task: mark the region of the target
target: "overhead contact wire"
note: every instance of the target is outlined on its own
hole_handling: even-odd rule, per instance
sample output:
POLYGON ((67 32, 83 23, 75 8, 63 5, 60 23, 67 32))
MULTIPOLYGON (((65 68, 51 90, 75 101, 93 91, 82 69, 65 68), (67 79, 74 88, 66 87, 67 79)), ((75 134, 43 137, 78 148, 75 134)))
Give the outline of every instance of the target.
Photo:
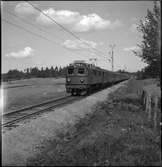
POLYGON ((103 57, 104 53, 103 52, 97 49, 93 48, 86 43, 86 42, 81 39, 79 38, 81 37, 79 37, 69 30, 59 23, 54 19, 43 12, 42 10, 35 6, 31 3, 28 1, 26 1, 27 3, 31 5, 31 6, 37 10, 45 16, 51 20, 56 24, 62 28, 62 29, 70 34, 75 38, 82 42, 83 42, 91 48, 89 49, 92 49, 96 51, 101 53, 103 57))
MULTIPOLYGON (((72 51, 67 49, 64 47, 62 47, 63 46, 59 44, 61 43, 58 43, 43 36, 39 34, 33 32, 21 26, 11 22, 3 18, 2 17, 2 21, 3 21, 11 25, 20 29, 22 29, 27 32, 32 34, 33 35, 37 36, 38 37, 48 41, 49 42, 54 43, 71 52, 76 55, 78 54, 77 52, 77 54, 73 52, 72 51)), ((80 55, 82 56, 83 55, 79 54, 80 55)))

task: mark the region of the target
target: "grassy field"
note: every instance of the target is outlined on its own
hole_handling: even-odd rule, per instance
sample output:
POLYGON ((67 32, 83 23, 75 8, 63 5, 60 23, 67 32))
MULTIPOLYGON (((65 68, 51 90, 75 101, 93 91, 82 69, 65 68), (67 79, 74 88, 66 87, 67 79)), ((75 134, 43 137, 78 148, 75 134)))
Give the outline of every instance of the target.
MULTIPOLYGON (((18 109, 19 108, 34 104, 39 103, 45 100, 49 100, 56 97, 61 96, 66 94, 65 91, 65 79, 63 78, 56 79, 54 78, 33 78, 31 79, 17 80, 3 83, 4 93, 4 112, 7 112, 18 109)), ((141 84, 145 85, 156 82, 154 81, 156 80, 151 79, 149 80, 145 80, 139 84, 141 84)))
MULTIPOLYGON (((39 155, 28 160, 28 166, 32 165, 53 166, 61 165, 78 166, 78 165, 91 166, 158 166, 162 165, 161 160, 161 147, 160 126, 155 130, 153 130, 151 122, 148 121, 146 112, 144 111, 137 93, 141 86, 151 84, 155 80, 131 80, 126 87, 119 88, 118 90, 109 96, 105 102, 100 102, 94 110, 93 114, 87 116, 79 121, 71 130, 66 133, 60 132, 58 134, 58 139, 53 140, 48 143, 46 148, 41 150, 39 155)), ((160 117, 159 122, 160 124, 160 117)))
POLYGON ((61 96, 66 94, 65 91, 65 79, 63 78, 56 79, 52 78, 31 78, 33 79, 28 79, 22 80, 12 81, 9 83, 5 82, 4 84, 3 82, 4 94, 5 111, 9 112, 9 111, 13 110, 26 106, 31 105, 42 102, 42 101, 49 100, 56 97, 61 96))

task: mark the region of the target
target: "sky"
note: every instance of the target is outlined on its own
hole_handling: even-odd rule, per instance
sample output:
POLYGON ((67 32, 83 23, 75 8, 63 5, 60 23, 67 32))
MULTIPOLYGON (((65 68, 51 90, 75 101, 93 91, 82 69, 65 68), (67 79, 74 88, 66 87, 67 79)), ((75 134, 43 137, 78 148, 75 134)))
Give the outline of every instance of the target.
POLYGON ((42 67, 61 66, 66 66, 76 60, 83 60, 89 63, 94 63, 98 66, 111 71, 111 57, 110 53, 111 49, 110 45, 115 45, 114 50, 114 70, 123 69, 132 72, 142 69, 146 64, 143 63, 139 57, 135 56, 132 50, 139 50, 136 44, 140 44, 142 40, 142 34, 137 31, 137 25, 141 19, 143 20, 147 14, 147 9, 153 10, 153 1, 28 1, 41 10, 44 14, 41 13, 25 1, 12 1, 4 2, 1 1, 2 45, 2 73, 6 73, 11 69, 25 70, 23 69, 37 66, 38 68, 42 67), (55 23, 46 16, 46 15, 55 20, 58 24, 55 23), (97 61, 92 60, 96 57, 97 61), (60 24, 63 28, 57 25, 60 24))

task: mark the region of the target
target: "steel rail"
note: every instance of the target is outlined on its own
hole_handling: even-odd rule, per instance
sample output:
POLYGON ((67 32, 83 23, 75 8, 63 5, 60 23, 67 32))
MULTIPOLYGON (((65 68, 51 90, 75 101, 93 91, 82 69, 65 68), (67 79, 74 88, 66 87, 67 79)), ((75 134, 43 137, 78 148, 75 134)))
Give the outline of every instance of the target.
MULTIPOLYGON (((24 113, 23 114, 27 114, 23 116, 19 115, 22 117, 16 118, 14 119, 1 124, 2 127, 6 127, 15 123, 21 120, 23 120, 27 118, 33 116, 31 115, 36 115, 44 111, 54 108, 58 107, 58 106, 66 104, 68 102, 75 100, 79 99, 78 98, 70 96, 66 96, 66 97, 56 99, 55 101, 53 99, 53 102, 59 102, 60 103, 53 104, 37 111, 34 111, 28 114, 24 113)), ((20 113, 21 115, 21 111, 27 111, 31 109, 30 107, 26 107, 28 108, 24 108, 23 110, 18 110, 18 112, 16 113, 16 111, 13 113, 12 111, 11 114, 7 113, 9 114, 4 116, 7 118, 7 116, 14 116, 14 114, 15 114, 20 113)), ((32 105, 32 109, 42 106, 47 104, 51 104, 52 103, 50 100, 50 103, 48 103, 46 102, 40 105, 34 105, 37 107, 33 107, 32 105)))
POLYGON ((6 113, 5 112, 2 116, 12 115, 14 113, 22 112, 23 111, 37 107, 43 106, 43 105, 51 103, 58 101, 62 99, 65 99, 71 96, 62 96, 64 97, 60 97, 56 99, 57 98, 50 100, 46 101, 42 103, 38 103, 38 104, 28 106, 20 109, 16 110, 6 113))
MULTIPOLYGON (((68 102, 84 98, 90 96, 88 95, 84 96, 76 96, 78 97, 70 96, 66 96, 51 100, 38 104, 30 106, 17 110, 3 114, 2 117, 3 118, 2 121, 5 117, 11 119, 8 117, 13 116, 17 114, 27 114, 23 116, 20 115, 21 117, 13 119, 13 120, 3 123, 3 121, 1 125, 1 126, 6 127, 13 124, 18 121, 20 120, 24 120, 24 119, 32 116, 33 115, 37 115, 37 114, 50 109, 55 108, 62 105, 67 104, 68 102), (47 107, 43 109, 39 109, 38 107, 44 106, 48 104, 54 103, 58 102, 60 103, 50 105, 50 106, 48 105, 47 107), (23 111, 28 111, 29 109, 32 113, 23 113, 23 111), (36 111, 31 110, 30 109, 34 109, 36 110, 37 108, 40 110, 36 111)), ((97 92, 96 91, 92 93, 92 94, 97 92)))

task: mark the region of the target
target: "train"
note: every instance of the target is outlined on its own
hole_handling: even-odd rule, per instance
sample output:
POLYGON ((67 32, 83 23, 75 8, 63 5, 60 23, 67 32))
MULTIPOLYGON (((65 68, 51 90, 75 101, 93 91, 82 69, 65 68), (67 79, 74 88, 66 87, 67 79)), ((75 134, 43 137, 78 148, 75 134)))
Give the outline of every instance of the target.
POLYGON ((93 90, 101 89, 116 83, 129 79, 129 78, 128 74, 114 72, 106 70, 94 65, 94 64, 85 63, 84 61, 74 61, 74 62, 68 65, 66 69, 66 85, 65 83, 67 93, 71 93, 71 95, 79 95, 83 92, 86 92, 86 94, 90 94, 93 90))

